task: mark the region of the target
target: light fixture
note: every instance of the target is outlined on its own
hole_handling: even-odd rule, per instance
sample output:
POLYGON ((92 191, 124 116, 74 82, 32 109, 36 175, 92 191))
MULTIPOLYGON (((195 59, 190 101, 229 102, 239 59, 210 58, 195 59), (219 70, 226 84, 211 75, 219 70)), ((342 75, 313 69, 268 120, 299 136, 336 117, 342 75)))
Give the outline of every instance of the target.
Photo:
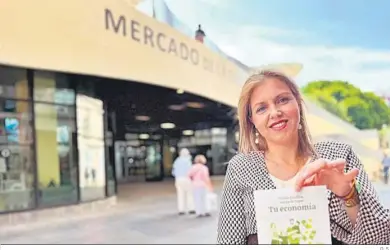
POLYGON ((131 141, 129 140, 133 140, 137 139, 137 134, 127 133, 125 135, 125 139, 131 141))
POLYGON ((177 91, 177 94, 183 94, 184 92, 184 90, 182 89, 177 89, 176 93, 177 91))
POLYGON ((204 107, 204 104, 199 102, 186 102, 186 105, 191 108, 200 109, 204 107))
POLYGON ((153 135, 151 138, 154 140, 160 140, 161 139, 161 135, 153 135))
POLYGON ((150 119, 150 117, 145 115, 139 115, 135 116, 135 119, 139 121, 149 121, 150 119))
POLYGON ((147 134, 140 134, 139 137, 139 139, 143 139, 144 140, 149 139, 149 135, 147 134))
POLYGON ((194 134, 194 131, 192 130, 184 130, 182 133, 183 135, 190 136, 194 134))
POLYGON ((176 111, 180 111, 186 108, 185 107, 184 105, 180 105, 174 104, 167 107, 170 109, 176 111))
POLYGON ((160 127, 163 129, 171 129, 175 128, 175 124, 171 123, 164 123, 160 124, 160 127))

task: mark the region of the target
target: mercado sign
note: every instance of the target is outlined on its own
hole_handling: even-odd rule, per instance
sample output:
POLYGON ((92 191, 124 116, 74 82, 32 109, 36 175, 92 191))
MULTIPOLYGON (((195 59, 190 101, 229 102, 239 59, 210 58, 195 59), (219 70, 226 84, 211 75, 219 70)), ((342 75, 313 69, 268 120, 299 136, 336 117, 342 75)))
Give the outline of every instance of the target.
POLYGON ((168 25, 161 23, 129 6, 123 1, 102 0, 86 1, 75 0, 59 1, 37 0, 32 1, 14 0, 12 1, 0 1, 0 64, 65 72, 84 74, 139 82, 187 91, 232 106, 236 106, 241 86, 246 76, 244 71, 232 62, 210 50, 203 44, 190 37, 186 36, 168 25))
POLYGON ((163 30, 155 30, 151 27, 143 24, 137 20, 131 18, 120 14, 115 15, 115 13, 110 9, 107 8, 104 10, 105 14, 105 29, 113 32, 125 38, 129 38, 134 42, 136 42, 168 54, 179 58, 186 62, 188 62, 195 66, 200 66, 205 70, 219 75, 223 77, 234 77, 233 74, 232 69, 226 66, 226 60, 221 58, 219 61, 201 54, 198 49, 175 37, 165 34, 163 30))

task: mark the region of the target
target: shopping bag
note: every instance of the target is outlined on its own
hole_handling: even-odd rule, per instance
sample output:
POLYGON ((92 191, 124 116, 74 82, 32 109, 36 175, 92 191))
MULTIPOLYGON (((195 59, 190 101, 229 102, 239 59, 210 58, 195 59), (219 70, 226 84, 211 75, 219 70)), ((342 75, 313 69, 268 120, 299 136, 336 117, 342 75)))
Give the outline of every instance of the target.
POLYGON ((206 205, 207 209, 208 212, 212 212, 217 211, 218 207, 218 195, 216 193, 212 192, 208 192, 207 195, 206 199, 207 199, 206 205))

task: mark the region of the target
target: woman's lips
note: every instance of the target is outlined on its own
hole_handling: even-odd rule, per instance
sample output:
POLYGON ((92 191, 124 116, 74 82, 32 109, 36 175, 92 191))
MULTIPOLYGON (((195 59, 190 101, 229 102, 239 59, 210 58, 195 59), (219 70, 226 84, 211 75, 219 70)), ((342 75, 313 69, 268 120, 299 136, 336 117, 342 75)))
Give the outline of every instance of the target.
POLYGON ((270 128, 277 131, 283 130, 285 127, 286 129, 287 123, 289 121, 285 120, 281 120, 281 121, 276 122, 271 125, 270 128))

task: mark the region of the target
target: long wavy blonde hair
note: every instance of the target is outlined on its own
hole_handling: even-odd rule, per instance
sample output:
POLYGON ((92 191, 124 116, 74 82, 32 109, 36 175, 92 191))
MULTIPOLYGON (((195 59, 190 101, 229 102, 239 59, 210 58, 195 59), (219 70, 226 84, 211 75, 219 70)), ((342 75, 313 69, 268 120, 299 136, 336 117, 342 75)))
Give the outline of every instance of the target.
POLYGON ((286 76, 277 72, 266 70, 249 76, 242 89, 238 105, 239 133, 239 152, 244 153, 248 153, 252 151, 264 151, 268 150, 265 138, 260 133, 258 140, 259 140, 258 144, 255 143, 256 135, 256 129, 251 120, 251 116, 250 99, 255 88, 265 80, 271 78, 277 79, 285 83, 289 87, 298 104, 300 117, 300 124, 302 128, 298 130, 298 136, 299 140, 298 145, 298 153, 300 156, 309 155, 315 155, 316 153, 311 142, 311 136, 308 127, 303 107, 304 102, 296 84, 286 76))

